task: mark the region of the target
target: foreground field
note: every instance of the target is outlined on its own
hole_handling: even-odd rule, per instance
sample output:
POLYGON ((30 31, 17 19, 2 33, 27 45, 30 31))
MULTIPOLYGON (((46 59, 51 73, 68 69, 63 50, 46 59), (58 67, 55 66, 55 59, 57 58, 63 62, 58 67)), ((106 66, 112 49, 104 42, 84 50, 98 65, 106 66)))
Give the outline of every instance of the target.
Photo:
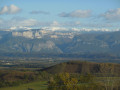
POLYGON ((20 85, 21 86, 10 87, 4 88, 0 88, 0 90, 30 90, 28 89, 33 90, 47 90, 47 82, 37 81, 39 82, 34 82, 26 84, 20 85))
MULTIPOLYGON (((35 70, 24 70, 29 68, 22 67, 24 68, 21 70, 13 70, 9 69, 4 70, 0 70, 0 90, 48 90, 46 89, 51 90, 120 90, 120 64, 108 63, 102 63, 77 61, 69 61, 71 62, 66 62, 54 65, 47 68, 35 70)), ((31 67, 32 69, 34 68, 32 67, 31 67)))
MULTIPOLYGON (((17 86, 12 87, 0 88, 0 90, 47 90, 48 85, 47 82, 48 81, 38 81, 36 82, 35 82, 24 84, 17 86)), ((94 77, 94 82, 99 83, 101 86, 99 88, 103 87, 102 90, 105 90, 105 88, 109 88, 110 89, 111 88, 113 90, 113 89, 115 86, 119 87, 119 84, 118 86, 116 82, 115 84, 116 80, 120 80, 120 77, 96 77, 95 79, 94 77)), ((82 87, 87 87, 85 88, 89 87, 89 89, 92 84, 92 82, 88 82, 90 83, 81 83, 76 84, 77 86, 81 88, 82 87), (90 87, 89 85, 90 84, 90 87)), ((57 85, 52 86, 54 87, 57 85)), ((82 88, 81 90, 83 90, 82 88)), ((93 88, 92 90, 94 90, 93 88)))

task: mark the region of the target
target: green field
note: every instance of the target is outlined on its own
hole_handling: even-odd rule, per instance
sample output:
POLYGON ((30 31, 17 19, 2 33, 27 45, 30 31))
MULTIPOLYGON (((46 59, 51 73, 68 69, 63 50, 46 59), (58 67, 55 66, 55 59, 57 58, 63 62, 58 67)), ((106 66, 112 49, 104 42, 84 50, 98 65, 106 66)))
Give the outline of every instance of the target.
POLYGON ((15 68, 19 68, 21 69, 11 70, 13 69, 0 70, 0 90, 48 90, 55 90, 53 89, 60 90, 75 90, 76 87, 77 89, 78 90, 120 90, 120 64, 108 63, 101 63, 91 62, 73 61, 69 61, 71 62, 66 62, 58 64, 55 65, 50 67, 39 70, 36 66, 36 68, 31 66, 31 63, 30 65, 28 64, 24 66, 30 66, 30 68, 28 67, 22 67, 22 64, 21 67, 12 67, 15 68), (18 85, 20 86, 15 86, 18 85), (34 69, 36 70, 33 70, 34 69), (60 89, 61 88, 63 89, 60 89))
POLYGON ((41 81, 37 81, 39 82, 34 82, 26 84, 20 85, 21 86, 10 87, 4 88, 0 88, 0 90, 28 90, 28 88, 30 88, 34 90, 47 90, 47 82, 43 81, 44 82, 41 81))
MULTIPOLYGON (((47 81, 38 81, 36 82, 35 82, 24 84, 17 86, 12 87, 0 88, 0 90, 47 90, 48 84, 47 86, 47 81)), ((117 83, 115 83, 117 79, 119 82, 120 78, 118 77, 96 77, 95 79, 94 77, 94 81, 97 83, 101 83, 102 86, 106 85, 111 88, 115 87, 113 86, 118 86, 117 83)), ((88 86, 89 84, 90 83, 82 84, 83 83, 79 84, 81 83, 77 84, 77 85, 82 86, 88 86)))

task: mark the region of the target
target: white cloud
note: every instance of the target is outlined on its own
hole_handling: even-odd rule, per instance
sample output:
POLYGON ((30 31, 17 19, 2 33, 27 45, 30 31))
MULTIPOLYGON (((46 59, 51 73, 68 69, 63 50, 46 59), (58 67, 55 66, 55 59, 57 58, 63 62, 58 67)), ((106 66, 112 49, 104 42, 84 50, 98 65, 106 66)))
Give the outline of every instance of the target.
POLYGON ((3 29, 22 29, 23 27, 23 29, 28 27, 32 27, 36 26, 39 22, 37 20, 33 19, 25 19, 23 18, 19 19, 19 17, 17 18, 13 18, 9 20, 1 20, 0 18, 0 28, 3 29))
POLYGON ((21 9, 14 5, 9 5, 11 6, 4 6, 2 9, 1 7, 0 14, 13 14, 18 13, 21 9))
POLYGON ((76 21, 75 23, 76 25, 80 25, 82 23, 80 21, 76 21))
POLYGON ((105 23, 100 24, 102 23, 83 23, 79 21, 73 21, 69 22, 71 21, 65 22, 60 22, 56 21, 50 22, 42 22, 35 20, 37 19, 31 19, 33 18, 28 19, 21 17, 15 17, 9 20, 5 20, 0 18, 0 28, 1 30, 8 29, 13 30, 24 29, 39 28, 43 27, 47 27, 46 30, 49 30, 47 29, 55 31, 56 30, 67 30, 72 28, 77 31, 78 30, 80 29, 78 28, 88 28, 88 29, 84 29, 89 31, 89 27, 90 28, 99 28, 96 30, 100 29, 98 30, 102 30, 102 28, 114 29, 119 28, 120 25, 113 24, 107 23, 109 24, 105 23))
POLYGON ((39 22, 37 20, 33 19, 27 19, 25 20, 21 21, 17 24, 19 25, 24 26, 33 26, 37 24, 39 22))
POLYGON ((68 30, 68 28, 63 27, 62 23, 59 23, 58 21, 54 21, 50 23, 49 24, 47 27, 42 28, 42 29, 55 31, 59 30, 63 31, 62 30, 66 31, 64 30, 68 30))
POLYGON ((46 30, 59 31, 65 31, 70 29, 63 27, 42 27, 42 29, 46 30))
POLYGON ((66 17, 79 18, 86 18, 91 16, 91 11, 89 10, 75 10, 75 11, 68 13, 64 12, 58 15, 61 17, 66 17))
POLYGON ((53 21, 50 26, 60 26, 59 22, 55 21, 53 21))
POLYGON ((5 6, 0 10, 0 14, 4 14, 8 12, 8 8, 9 7, 5 6))
POLYGON ((81 26, 82 23, 79 21, 72 21, 70 22, 59 23, 63 26, 74 27, 81 26))
POLYGON ((44 11, 39 11, 33 10, 35 11, 31 11, 30 14, 40 14, 49 15, 51 13, 44 11))
POLYGON ((93 27, 98 28, 108 28, 115 27, 117 26, 109 23, 82 23, 81 26, 85 27, 89 27, 90 29, 90 27, 95 28, 93 27))
POLYGON ((115 21, 120 21, 120 8, 116 8, 118 9, 113 9, 109 10, 100 16, 104 17, 106 20, 115 21))
POLYGON ((11 26, 9 30, 16 30, 21 29, 28 30, 32 29, 32 28, 20 26, 13 26, 12 28, 11 26))
POLYGON ((88 32, 93 31, 101 31, 99 32, 108 31, 112 31, 110 29, 104 28, 72 28, 73 31, 84 31, 88 32))
POLYGON ((0 18, 0 24, 4 23, 3 22, 2 18, 1 20, 0 18))

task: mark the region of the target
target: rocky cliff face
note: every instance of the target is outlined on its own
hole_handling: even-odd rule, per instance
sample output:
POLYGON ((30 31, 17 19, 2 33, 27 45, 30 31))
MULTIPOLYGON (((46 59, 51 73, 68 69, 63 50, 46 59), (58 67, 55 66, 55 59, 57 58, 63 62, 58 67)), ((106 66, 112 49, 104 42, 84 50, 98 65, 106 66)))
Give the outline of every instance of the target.
POLYGON ((15 31, 17 32, 12 32, 12 36, 19 37, 32 38, 30 39, 37 38, 41 38, 41 36, 40 32, 27 31, 19 32, 15 31))
POLYGON ((55 38, 65 37, 69 38, 73 38, 75 34, 76 33, 68 32, 70 31, 66 32, 62 33, 64 32, 56 32, 52 31, 48 30, 50 31, 46 30, 29 30, 27 31, 16 31, 12 32, 12 36, 17 37, 23 37, 32 39, 37 38, 42 38, 46 37, 55 38))

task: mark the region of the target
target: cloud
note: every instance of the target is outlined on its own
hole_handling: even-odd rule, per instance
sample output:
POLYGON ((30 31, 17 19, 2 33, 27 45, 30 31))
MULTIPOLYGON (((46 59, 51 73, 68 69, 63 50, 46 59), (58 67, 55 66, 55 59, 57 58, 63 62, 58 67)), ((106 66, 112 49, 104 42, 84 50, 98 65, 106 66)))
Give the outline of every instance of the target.
POLYGON ((81 23, 82 28, 83 27, 96 28, 108 28, 115 27, 117 26, 109 23, 81 23))
POLYGON ((25 26, 33 26, 37 24, 38 23, 37 20, 33 19, 28 19, 24 20, 18 23, 18 25, 25 26))
POLYGON ((31 11, 30 14, 42 14, 47 15, 51 13, 44 11, 43 11, 31 11))
POLYGON ((42 29, 46 30, 59 31, 65 31, 70 30, 68 28, 64 27, 42 27, 42 29))
POLYGON ((72 28, 73 31, 84 31, 88 32, 93 31, 102 31, 100 32, 105 31, 112 31, 110 29, 106 28, 72 28))
POLYGON ((97 28, 102 30, 102 28, 115 29, 120 27, 120 26, 119 24, 103 23, 91 23, 93 22, 89 23, 90 22, 86 23, 82 22, 78 20, 79 21, 72 21, 60 22, 56 21, 48 22, 39 21, 35 19, 29 18, 29 19, 21 17, 15 17, 11 19, 8 19, 10 20, 0 18, 0 30, 6 30, 4 29, 14 30, 27 29, 36 28, 47 27, 46 29, 46 31, 48 27, 48 30, 54 30, 52 31, 57 30, 67 30, 73 28, 77 31, 80 27, 80 29, 83 28, 90 28, 94 29, 92 28, 97 28))
POLYGON ((112 28, 119 27, 120 25, 113 24, 109 23, 98 23, 90 22, 86 23, 88 22, 83 23, 85 22, 76 21, 72 21, 70 22, 66 22, 60 23, 59 22, 60 26, 69 27, 73 28, 74 27, 81 27, 94 28, 112 28))
POLYGON ((82 23, 79 21, 70 21, 72 22, 68 22, 60 23, 60 25, 70 27, 76 27, 81 26, 82 23))
POLYGON ((21 28, 21 29, 26 27, 33 27, 36 26, 39 22, 36 20, 35 19, 25 19, 25 18, 22 18, 21 17, 19 18, 19 17, 18 18, 13 18, 9 20, 2 20, 0 19, 0 29, 18 29, 21 28), (21 19, 20 18, 21 18, 21 19))
POLYGON ((77 10, 73 11, 69 13, 64 12, 59 14, 60 17, 66 17, 79 18, 86 18, 91 16, 91 11, 89 10, 77 10))
POLYGON ((53 27, 60 26, 59 22, 55 21, 54 21, 49 25, 51 26, 55 26, 53 27))
POLYGON ((0 18, 0 24, 4 23, 3 22, 2 18, 1 20, 0 18))
POLYGON ((21 17, 13 17, 13 18, 8 20, 2 19, 0 17, 0 28, 1 30, 8 29, 14 30, 14 29, 18 30, 16 29, 28 29, 26 28, 30 29, 28 28, 34 28, 49 27, 57 27, 61 25, 56 21, 50 22, 42 22, 35 19, 30 18, 30 19, 25 18, 21 17))
POLYGON ((2 7, 0 11, 0 15, 5 14, 15 14, 19 12, 20 12, 21 9, 14 5, 9 5, 11 6, 6 6, 2 7))
POLYGON ((23 30, 29 30, 33 28, 28 27, 16 26, 12 26, 14 27, 9 27, 11 28, 7 31, 12 30, 18 30, 23 29, 21 30, 25 29, 23 30))
POLYGON ((118 9, 113 9, 109 10, 103 14, 101 15, 99 15, 107 20, 112 21, 120 21, 120 8, 116 8, 118 9))

